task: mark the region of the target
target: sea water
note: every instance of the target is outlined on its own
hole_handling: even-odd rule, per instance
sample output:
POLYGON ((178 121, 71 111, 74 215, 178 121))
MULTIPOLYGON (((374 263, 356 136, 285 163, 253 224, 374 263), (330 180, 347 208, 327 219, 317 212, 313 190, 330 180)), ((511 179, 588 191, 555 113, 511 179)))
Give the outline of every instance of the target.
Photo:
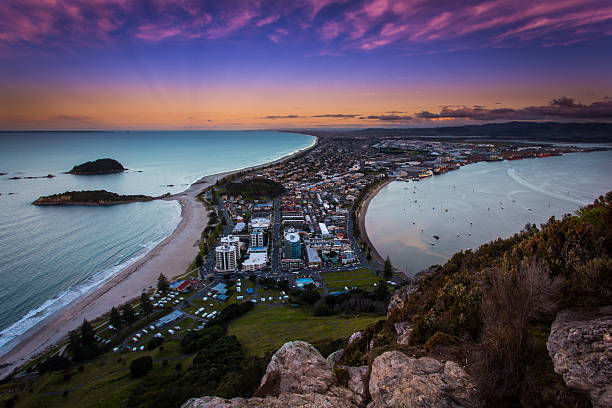
POLYGON ((384 187, 371 201, 366 214, 365 224, 368 236, 379 253, 384 257, 388 256, 395 267, 412 275, 434 264, 443 264, 456 252, 470 248, 475 249, 485 243, 500 237, 508 237, 518 232, 528 223, 542 224, 552 216, 560 217, 594 201, 597 197, 612 190, 612 150, 603 152, 575 153, 554 157, 498 162, 481 162, 462 167, 458 170, 416 181, 404 182, 393 182, 384 187))
POLYGON ((159 201, 109 206, 35 206, 31 204, 37 197, 68 191, 102 189, 121 194, 135 194, 158 195, 183 191, 192 183, 203 176, 269 162, 311 145, 315 139, 309 135, 263 131, 170 131, 162 132, 0 132, 0 173, 7 173, 0 177, 0 354, 7 351, 1 347, 47 316, 93 288, 142 256, 173 231, 181 220, 181 206, 175 201, 159 201), (63 174, 77 164, 105 157, 116 159, 129 170, 122 173, 86 176, 63 174), (54 178, 24 179, 54 174, 54 178))

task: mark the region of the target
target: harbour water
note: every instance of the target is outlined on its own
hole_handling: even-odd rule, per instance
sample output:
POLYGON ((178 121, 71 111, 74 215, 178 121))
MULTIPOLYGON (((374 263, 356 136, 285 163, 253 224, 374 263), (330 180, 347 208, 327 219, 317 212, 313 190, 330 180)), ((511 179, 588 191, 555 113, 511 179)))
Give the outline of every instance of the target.
POLYGON ((482 162, 462 167, 458 170, 416 181, 405 182, 395 181, 384 187, 371 201, 365 219, 367 233, 378 252, 384 257, 389 256, 394 266, 412 275, 434 264, 444 264, 455 252, 470 248, 474 248, 499 237, 508 237, 518 232, 528 223, 542 224, 552 216, 560 217, 564 214, 571 213, 612 189, 612 150, 603 152, 577 153, 556 157, 498 162, 482 162))
POLYGON ((110 277, 146 253, 173 231, 180 221, 180 205, 174 201, 159 201, 111 206, 35 206, 31 204, 37 197, 66 191, 103 189, 121 194, 137 194, 158 195, 183 191, 192 183, 203 176, 270 162, 311 145, 315 139, 308 135, 262 131, 173 131, 169 132, 36 132, 0 133, 0 173, 7 173, 0 177, 0 312, 0 355, 3 345, 47 316, 110 277), (63 174, 77 164, 105 157, 115 158, 129 170, 123 173, 93 176, 63 174), (54 174, 54 178, 24 178, 44 176, 54 174))

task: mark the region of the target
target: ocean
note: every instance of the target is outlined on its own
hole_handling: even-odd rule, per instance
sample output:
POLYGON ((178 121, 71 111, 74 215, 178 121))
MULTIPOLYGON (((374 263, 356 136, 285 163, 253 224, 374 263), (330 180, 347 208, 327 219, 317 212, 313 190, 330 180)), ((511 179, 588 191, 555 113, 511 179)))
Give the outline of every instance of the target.
POLYGON ((125 132, 0 132, 0 173, 7 173, 0 176, 0 311, 0 355, 7 351, 1 347, 52 313, 98 285, 144 255, 173 231, 181 220, 180 205, 175 201, 159 201, 110 206, 35 206, 30 203, 38 197, 67 191, 103 189, 121 194, 157 195, 180 192, 188 188, 190 184, 204 176, 270 162, 311 145, 315 137, 299 134, 264 131, 153 131, 125 132), (105 157, 116 159, 129 170, 123 173, 92 176, 80 176, 64 174, 77 164, 105 157), (45 176, 51 173, 55 178, 24 178, 45 176))
POLYGON ((554 157, 498 162, 481 162, 462 167, 458 170, 416 181, 405 182, 395 181, 384 187, 371 201, 365 219, 367 233, 379 253, 384 257, 388 256, 395 267, 412 275, 434 264, 443 264, 456 252, 470 248, 475 249, 485 243, 500 237, 508 237, 520 231, 528 223, 542 224, 551 217, 571 213, 612 189, 612 150, 603 152, 575 153, 554 157))

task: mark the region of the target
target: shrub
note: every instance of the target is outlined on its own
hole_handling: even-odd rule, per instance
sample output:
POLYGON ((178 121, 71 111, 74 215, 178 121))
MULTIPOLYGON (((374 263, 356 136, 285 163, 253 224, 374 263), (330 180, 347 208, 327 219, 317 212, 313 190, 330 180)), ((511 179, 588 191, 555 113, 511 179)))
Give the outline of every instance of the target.
POLYGON ((164 339, 159 337, 153 337, 147 344, 146 348, 148 349, 146 350, 153 350, 158 347, 163 343, 164 339))
POLYGON ((130 371, 133 377, 138 377, 142 376, 146 374, 151 370, 152 366, 152 358, 149 356, 143 356, 132 361, 130 365, 130 371))

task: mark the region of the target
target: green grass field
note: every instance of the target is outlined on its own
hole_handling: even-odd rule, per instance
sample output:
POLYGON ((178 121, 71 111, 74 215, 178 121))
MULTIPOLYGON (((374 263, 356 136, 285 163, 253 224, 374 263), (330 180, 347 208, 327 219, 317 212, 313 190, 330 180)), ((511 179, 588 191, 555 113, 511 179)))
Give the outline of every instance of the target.
POLYGON ((350 288, 354 286, 361 289, 370 290, 374 288, 374 283, 378 283, 380 278, 368 269, 360 269, 352 271, 344 271, 321 273, 321 275, 327 287, 329 292, 340 291, 345 290, 345 287, 350 288))
MULTIPOLYGON (((138 352, 107 353, 83 365, 84 369, 81 373, 76 368, 71 370, 73 374, 69 381, 64 381, 64 371, 45 374, 37 377, 32 381, 28 382, 28 391, 22 392, 20 397, 17 401, 17 406, 34 407, 114 407, 124 405, 127 398, 136 381, 130 376, 129 365, 133 359, 147 355, 151 356, 154 361, 151 376, 160 376, 171 375, 177 370, 173 367, 180 361, 183 367, 189 367, 194 355, 185 357, 181 356, 178 340, 170 340, 164 343, 164 350, 158 350, 138 352), (167 365, 163 366, 163 360, 169 360, 167 365), (68 390, 68 394, 63 396, 64 390, 68 390)), ((11 389, 15 385, 10 383, 0 386, 0 396, 11 389)))
POLYGON ((300 340, 311 342, 347 337, 359 330, 363 329, 369 324, 385 318, 381 316, 365 315, 357 317, 330 316, 324 317, 312 317, 309 310, 303 307, 293 308, 282 306, 257 305, 251 312, 231 322, 229 327, 228 334, 237 336, 248 354, 262 356, 267 351, 274 351, 287 341, 300 340))

